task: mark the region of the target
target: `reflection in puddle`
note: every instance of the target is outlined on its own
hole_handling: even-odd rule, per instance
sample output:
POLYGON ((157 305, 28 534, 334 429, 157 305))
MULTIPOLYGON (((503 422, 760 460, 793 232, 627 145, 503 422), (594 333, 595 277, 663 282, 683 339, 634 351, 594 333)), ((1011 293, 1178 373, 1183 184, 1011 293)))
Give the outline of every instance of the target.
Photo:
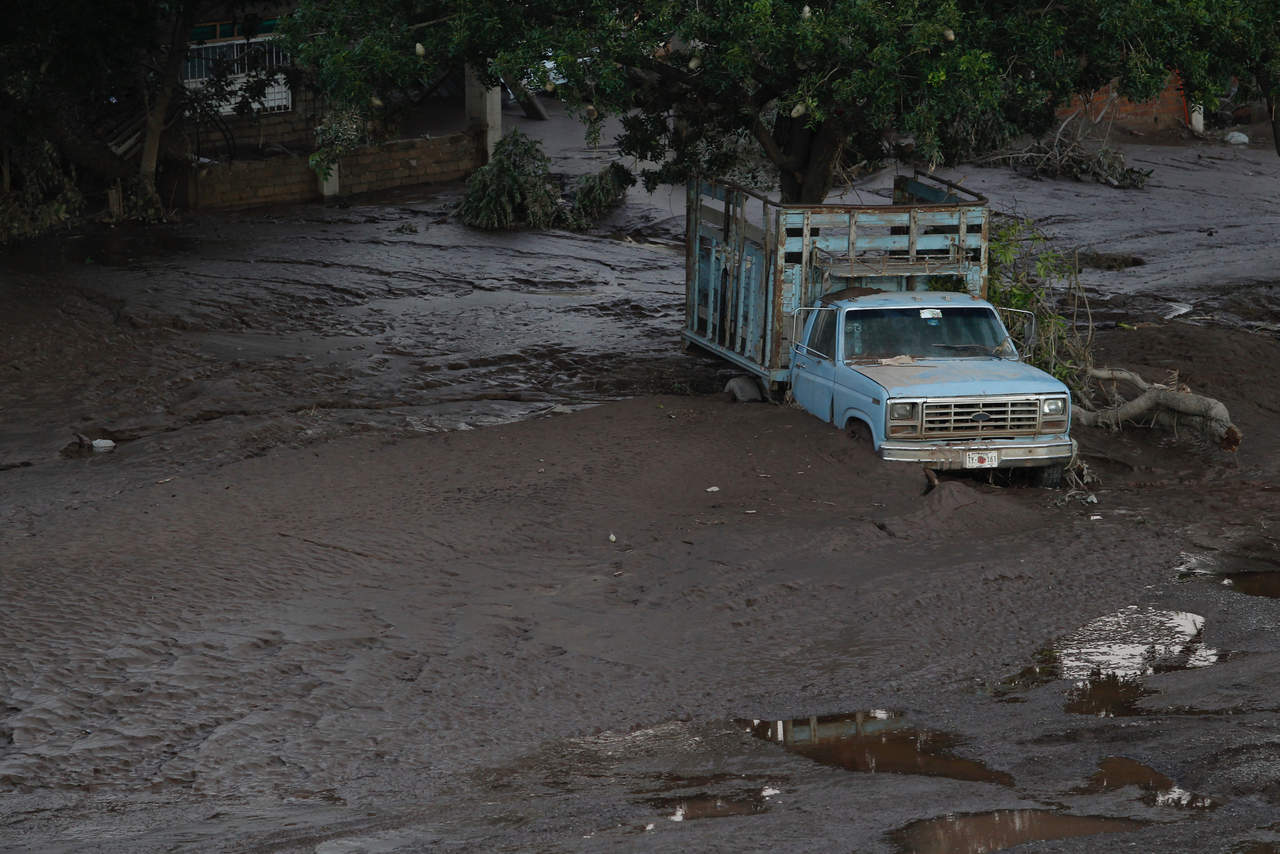
POLYGON ((907 728, 899 715, 881 709, 845 715, 816 717, 777 721, 741 720, 736 722, 757 738, 782 744, 789 750, 820 763, 853 771, 910 774, 943 777, 960 780, 1012 785, 1013 779, 1010 774, 992 770, 980 762, 955 756, 951 751, 960 741, 953 735, 940 732, 907 728))
POLYGON ((768 808, 766 800, 768 794, 776 793, 776 790, 766 789, 741 794, 730 797, 718 796, 702 793, 686 797, 657 798, 647 801, 650 805, 668 814, 667 818, 672 821, 680 821, 750 815, 766 812, 768 808))
POLYGON ((1088 679, 1077 682, 1070 692, 1064 710, 1070 713, 1094 715, 1100 717, 1131 716, 1141 714, 1137 704, 1143 697, 1153 695, 1154 691, 1144 688, 1140 679, 1111 673, 1103 674, 1095 670, 1088 679))
POLYGON ((892 834, 901 854, 976 854, 995 851, 1029 842, 1136 830, 1147 826, 1147 822, 1125 819, 1064 815, 1045 810, 1001 810, 982 814, 947 816, 915 822, 892 834))
MULTIPOLYGON (((1031 688, 1061 679, 1061 664, 1057 652, 1052 648, 1046 648, 1037 651, 1034 656, 1034 662, 1018 673, 1003 680, 994 692, 999 696, 1017 691, 1031 688)), ((1007 698, 1006 701, 1014 701, 1015 698, 1007 698)))
POLYGON ((1206 666, 1217 663, 1224 655, 1203 644, 1204 617, 1195 614, 1128 605, 1119 611, 1096 619, 1037 653, 1033 664, 1004 680, 996 690, 996 694, 1006 694, 1067 678, 1075 683, 1066 708, 1070 712, 1108 716, 1139 713, 1135 705, 1141 698, 1155 692, 1144 689, 1140 678, 1154 674, 1206 666))
POLYGON ((1092 794, 1120 789, 1129 786, 1135 786, 1144 791, 1144 802, 1151 806, 1202 809, 1215 809, 1219 804, 1209 797, 1197 795, 1177 786, 1172 779, 1137 761, 1123 757, 1106 757, 1099 765, 1099 770, 1090 779, 1089 783, 1077 791, 1083 794, 1092 794))
POLYGON ((1195 614, 1135 606, 1129 606, 1115 613, 1094 620, 1054 645, 1060 661, 1060 678, 1085 680, 1095 671, 1132 677, 1211 665, 1219 659, 1218 651, 1203 646, 1204 618, 1195 614))

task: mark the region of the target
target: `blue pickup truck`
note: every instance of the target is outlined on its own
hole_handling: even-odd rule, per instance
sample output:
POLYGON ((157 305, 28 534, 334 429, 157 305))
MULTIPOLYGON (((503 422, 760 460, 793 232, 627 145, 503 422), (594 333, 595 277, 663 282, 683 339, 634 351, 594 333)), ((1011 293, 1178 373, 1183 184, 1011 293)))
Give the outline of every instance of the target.
POLYGON ((1056 486, 1074 455, 1069 390, 1052 376, 1020 361, 1018 349, 997 308, 985 300, 988 215, 985 199, 946 182, 917 176, 899 176, 892 205, 782 205, 738 186, 701 181, 689 187, 685 341, 719 354, 756 377, 766 392, 780 391, 808 412, 867 441, 883 459, 916 463, 931 469, 1029 468, 1040 485, 1056 486))
POLYGON ((870 441, 883 459, 920 463, 932 469, 1035 467, 1038 482, 1054 486, 1075 451, 1069 434, 1070 400, 1067 388, 1052 376, 1022 362, 993 305, 965 294, 922 292, 843 294, 836 292, 809 310, 802 339, 794 344, 790 368, 790 391, 795 402, 812 414, 870 441))

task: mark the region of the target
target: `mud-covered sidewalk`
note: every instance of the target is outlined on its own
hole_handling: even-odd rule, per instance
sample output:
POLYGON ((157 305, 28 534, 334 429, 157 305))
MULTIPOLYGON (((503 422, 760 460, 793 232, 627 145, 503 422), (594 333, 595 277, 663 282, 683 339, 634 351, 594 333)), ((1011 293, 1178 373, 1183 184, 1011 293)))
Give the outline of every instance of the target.
POLYGON ((1280 851, 1280 656, 1277 551, 1280 388, 1265 373, 1280 358, 1265 245, 1249 272, 1177 276, 1203 256, 1185 235, 1276 216, 1253 171, 1278 168, 1264 153, 1206 148, 1219 202, 1166 177, 1197 149, 1150 149, 1163 163, 1146 195, 975 170, 964 180, 1028 214, 1088 220, 1088 247, 1143 258, 1145 264, 1085 273, 1103 312, 1102 361, 1182 380, 1225 401, 1246 437, 1237 455, 1158 434, 1078 434, 1102 485, 1072 494, 951 477, 929 493, 918 470, 881 463, 838 432, 793 408, 732 403, 717 395, 721 366, 678 349, 682 288, 678 205, 640 197, 599 235, 478 235, 448 220, 451 189, 353 205, 206 217, 144 233, 88 236, 6 260, 0 290, 5 325, 0 374, 0 574, 6 593, 0 621, 0 848, 5 850, 200 851, 854 850, 858 852, 1019 850, 1280 851), (1087 214, 1142 202, 1186 210, 1179 222, 1141 230, 1139 216, 1087 214), (116 441, 113 453, 81 452, 74 434, 116 441), (1167 321, 1170 301, 1194 307, 1167 321))

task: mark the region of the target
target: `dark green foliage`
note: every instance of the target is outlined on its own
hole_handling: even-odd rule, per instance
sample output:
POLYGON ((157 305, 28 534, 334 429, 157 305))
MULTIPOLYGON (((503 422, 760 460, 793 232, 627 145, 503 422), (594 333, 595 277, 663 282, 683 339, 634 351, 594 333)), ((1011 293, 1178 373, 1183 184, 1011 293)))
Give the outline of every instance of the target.
POLYGON ((466 193, 457 213, 466 225, 489 230, 525 228, 542 229, 558 227, 579 230, 588 229, 619 203, 636 180, 624 166, 613 162, 596 174, 584 176, 576 181, 567 199, 561 199, 556 183, 549 170, 550 163, 538 142, 517 131, 513 131, 498 143, 489 163, 475 172, 468 181, 466 193))
POLYGON ((498 142, 489 163, 477 170, 468 180, 466 193, 458 212, 463 222, 474 227, 490 230, 521 228, 546 229, 557 224, 559 201, 558 193, 554 190, 549 173, 549 161, 538 142, 517 131, 513 131, 498 142))
POLYGON ((83 207, 83 198, 76 186, 75 171, 61 160, 50 143, 36 142, 19 146, 9 152, 9 169, 14 176, 14 185, 9 193, 0 192, 0 244, 36 236, 67 223, 83 207))
POLYGON ((627 189, 634 185, 636 180, 629 170, 617 162, 608 164, 601 172, 579 178, 571 192, 571 203, 563 215, 565 226, 573 230, 585 230, 599 221, 611 210, 619 205, 625 197, 627 189))
POLYGON ((1051 248, 1043 234, 1030 221, 1006 218, 992 222, 990 233, 988 300, 997 306, 1031 312, 1036 319, 1034 340, 1029 334, 1029 328, 1005 318, 1015 338, 1020 339, 1026 360, 1067 384, 1077 400, 1088 400, 1089 370, 1092 366, 1093 326, 1088 304, 1080 284, 1076 260, 1051 248))

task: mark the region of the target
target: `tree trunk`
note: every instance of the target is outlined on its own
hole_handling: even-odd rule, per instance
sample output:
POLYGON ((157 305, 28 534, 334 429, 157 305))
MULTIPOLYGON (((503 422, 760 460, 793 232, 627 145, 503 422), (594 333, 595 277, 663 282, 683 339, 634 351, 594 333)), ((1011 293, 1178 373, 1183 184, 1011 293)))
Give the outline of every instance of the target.
POLYGON ((843 127, 831 120, 824 121, 814 129, 806 126, 802 117, 795 119, 781 115, 777 120, 773 134, 781 160, 775 155, 775 162, 780 171, 781 202, 785 203, 822 204, 832 188, 835 166, 843 149, 844 136, 843 127))
POLYGON ((1276 98, 1270 87, 1265 89, 1265 101, 1268 112, 1268 116, 1273 134, 1273 145, 1277 154, 1280 155, 1280 117, 1277 116, 1276 103, 1276 98))
POLYGON ((146 111, 145 130, 138 173, 144 188, 151 193, 155 193, 157 169, 162 137, 168 124, 168 116, 175 92, 182 85, 181 74, 187 51, 188 40, 196 13, 196 3, 185 3, 173 19, 155 90, 147 102, 146 111))

